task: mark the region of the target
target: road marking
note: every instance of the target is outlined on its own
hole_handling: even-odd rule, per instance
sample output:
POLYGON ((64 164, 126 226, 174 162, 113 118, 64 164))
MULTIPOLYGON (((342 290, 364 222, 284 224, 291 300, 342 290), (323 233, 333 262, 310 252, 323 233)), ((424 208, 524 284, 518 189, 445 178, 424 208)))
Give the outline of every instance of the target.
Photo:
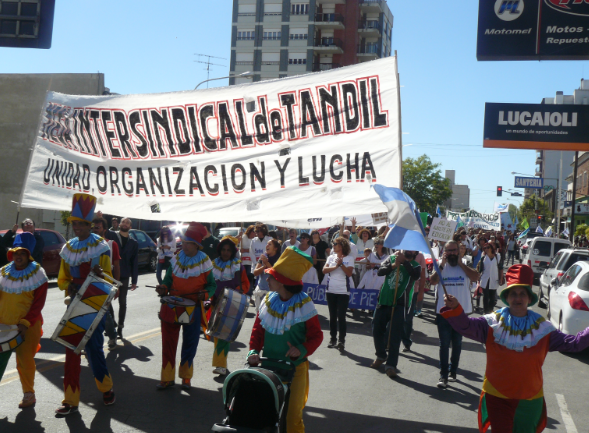
MULTIPOLYGON (((43 359, 36 361, 37 372, 43 372, 60 366, 64 364, 65 354, 46 359, 43 359), (51 365, 44 367, 41 366, 51 363, 51 365)), ((129 342, 134 343, 146 340, 161 335, 161 328, 159 327, 136 334, 124 339, 129 342)), ((7 384, 19 378, 17 368, 9 371, 4 374, 5 379, 0 382, 0 386, 7 384), (6 377, 12 374, 16 375, 13 377, 6 377)), ((108 344, 104 344, 104 348, 108 348, 108 344)))
POLYGON ((559 394, 555 394, 560 410, 563 421, 566 428, 567 433, 578 433, 576 427, 568 409, 567 404, 563 395, 559 394))

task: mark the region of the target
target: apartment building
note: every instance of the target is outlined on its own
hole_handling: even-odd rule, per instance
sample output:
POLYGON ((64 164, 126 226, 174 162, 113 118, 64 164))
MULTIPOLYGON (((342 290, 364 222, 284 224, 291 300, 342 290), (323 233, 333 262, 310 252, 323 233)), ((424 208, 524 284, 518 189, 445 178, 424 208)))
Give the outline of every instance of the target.
POLYGON ((392 38, 393 16, 385 0, 234 0, 233 7, 230 71, 233 76, 248 71, 254 72, 252 76, 230 78, 231 85, 279 78, 332 69, 390 56, 392 38))
POLYGON ((459 185, 455 183, 455 177, 456 175, 455 170, 445 170, 445 178, 449 179, 450 183, 450 187, 452 191, 452 196, 445 202, 443 204, 448 210, 457 211, 462 211, 470 209, 470 190, 468 185, 459 185))

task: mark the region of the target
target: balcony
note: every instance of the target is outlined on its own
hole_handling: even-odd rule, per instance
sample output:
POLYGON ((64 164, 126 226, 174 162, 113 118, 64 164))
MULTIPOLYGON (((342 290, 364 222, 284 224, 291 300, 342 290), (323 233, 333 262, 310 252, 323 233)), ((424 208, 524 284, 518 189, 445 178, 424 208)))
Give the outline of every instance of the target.
POLYGON ((319 28, 328 29, 345 29, 344 23, 344 19, 341 14, 329 13, 316 13, 315 16, 315 26, 319 28))
POLYGON ((313 72, 317 72, 330 70, 334 69, 342 67, 341 66, 341 64, 337 63, 315 63, 313 66, 313 72))
POLYGON ((380 58, 380 45, 377 43, 367 43, 363 46, 358 46, 358 50, 357 53, 360 60, 363 61, 376 60, 374 59, 380 58))
POLYGON ((343 54, 343 45, 342 40, 338 38, 328 37, 323 37, 321 38, 316 38, 314 45, 315 50, 323 54, 343 54))
POLYGON ((362 10, 366 12, 371 12, 373 13, 385 11, 388 8, 385 0, 359 0, 359 5, 362 10))
POLYGON ((370 20, 366 21, 360 21, 358 24, 358 31, 362 37, 379 37, 381 33, 381 28, 379 22, 375 20, 370 20))

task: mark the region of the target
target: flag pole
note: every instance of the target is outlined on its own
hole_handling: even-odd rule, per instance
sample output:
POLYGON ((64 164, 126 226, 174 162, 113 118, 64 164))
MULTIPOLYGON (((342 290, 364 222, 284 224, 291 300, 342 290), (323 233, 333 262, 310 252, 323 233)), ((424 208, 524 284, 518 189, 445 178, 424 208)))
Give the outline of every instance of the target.
POLYGON ((435 271, 440 278, 439 282, 443 289, 445 295, 448 295, 448 293, 441 277, 441 272, 438 265, 432 250, 431 251, 431 246, 425 234, 424 228, 420 216, 415 209, 414 214, 417 220, 423 236, 426 241, 430 255, 432 256, 433 265, 435 271))
POLYGON ((395 278, 395 289, 394 293, 393 304, 391 308, 391 317, 389 325, 389 333, 387 346, 387 350, 390 350, 391 337, 393 324, 393 317, 395 309, 396 302, 399 282, 400 264, 396 263, 397 266, 395 278))

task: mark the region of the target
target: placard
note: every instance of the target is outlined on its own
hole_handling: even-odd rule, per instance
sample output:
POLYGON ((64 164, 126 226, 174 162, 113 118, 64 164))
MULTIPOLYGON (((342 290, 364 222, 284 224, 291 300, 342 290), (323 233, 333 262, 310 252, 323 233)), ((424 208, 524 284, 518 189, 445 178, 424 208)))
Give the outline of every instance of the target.
POLYGON ((433 220, 430 226, 430 230, 428 238, 432 240, 447 242, 451 240, 455 232, 456 228, 458 222, 446 219, 436 218, 433 219, 433 220))

